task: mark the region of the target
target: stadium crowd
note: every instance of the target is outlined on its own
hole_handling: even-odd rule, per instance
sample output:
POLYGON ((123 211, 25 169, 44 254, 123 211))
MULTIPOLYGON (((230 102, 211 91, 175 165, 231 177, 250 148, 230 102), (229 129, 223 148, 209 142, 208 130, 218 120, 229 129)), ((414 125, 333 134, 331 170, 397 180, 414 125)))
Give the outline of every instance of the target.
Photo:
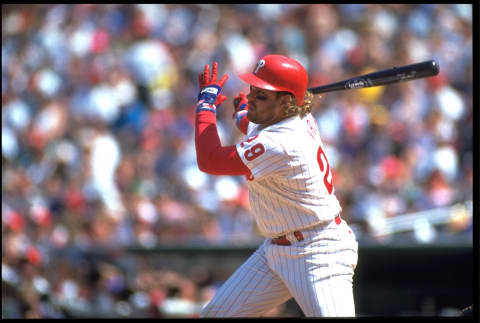
MULTIPOLYGON (((198 91, 197 76, 205 64, 218 61, 221 73, 230 73, 223 92, 228 98, 218 113, 219 131, 223 145, 238 143, 242 138, 232 121, 232 97, 249 88, 235 75, 250 71, 261 56, 277 52, 298 59, 309 72, 311 86, 325 84, 372 71, 433 59, 442 67, 438 77, 390 86, 323 94, 313 111, 332 166, 335 191, 343 207, 342 217, 356 228, 358 237, 374 237, 375 225, 378 221, 395 215, 425 210, 472 199, 473 172, 472 137, 472 6, 467 4, 339 4, 139 4, 133 5, 107 4, 2 5, 2 297, 2 317, 68 317, 64 309, 108 314, 113 308, 117 316, 159 317, 197 314, 199 307, 211 297, 216 285, 210 281, 202 282, 169 269, 152 269, 139 263, 126 267, 137 269, 126 273, 116 261, 89 260, 85 251, 111 248, 121 254, 124 247, 152 248, 160 244, 251 244, 261 240, 249 211, 248 194, 243 177, 213 177, 198 171, 193 140, 193 109, 198 91), (8 297, 10 288, 23 297, 8 297)), ((472 230, 469 224, 446 229, 455 231, 472 230)))

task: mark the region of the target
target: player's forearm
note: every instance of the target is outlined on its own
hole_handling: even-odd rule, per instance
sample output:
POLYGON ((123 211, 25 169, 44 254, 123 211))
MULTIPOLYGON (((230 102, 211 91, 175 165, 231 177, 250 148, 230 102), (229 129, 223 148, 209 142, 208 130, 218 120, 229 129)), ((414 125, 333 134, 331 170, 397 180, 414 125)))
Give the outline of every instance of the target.
POLYGON ((209 173, 208 169, 209 170, 212 166, 210 160, 210 156, 212 152, 221 147, 221 144, 216 127, 216 116, 212 113, 206 111, 202 111, 196 114, 195 133, 195 144, 197 159, 197 163, 200 170, 209 173))
POLYGON ((209 174, 216 175, 245 175, 249 174, 249 170, 243 163, 237 153, 235 146, 230 146, 222 147, 216 126, 216 115, 208 111, 201 111, 196 114, 195 131, 195 142, 197 158, 197 163, 200 170, 209 174))

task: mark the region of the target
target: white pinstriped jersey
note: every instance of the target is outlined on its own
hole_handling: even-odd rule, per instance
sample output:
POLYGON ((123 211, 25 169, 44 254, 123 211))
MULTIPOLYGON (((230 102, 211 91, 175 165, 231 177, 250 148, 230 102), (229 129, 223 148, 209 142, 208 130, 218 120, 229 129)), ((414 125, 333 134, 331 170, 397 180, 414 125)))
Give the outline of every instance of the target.
POLYGON ((250 205, 260 231, 264 236, 272 238, 290 232, 315 225, 315 224, 331 220, 340 213, 341 209, 339 202, 334 194, 331 170, 324 151, 324 147, 319 134, 318 127, 313 116, 309 113, 302 118, 296 116, 285 119, 276 124, 260 129, 258 124, 249 123, 246 140, 236 145, 237 152, 242 160, 252 173, 247 182, 249 191, 250 205))

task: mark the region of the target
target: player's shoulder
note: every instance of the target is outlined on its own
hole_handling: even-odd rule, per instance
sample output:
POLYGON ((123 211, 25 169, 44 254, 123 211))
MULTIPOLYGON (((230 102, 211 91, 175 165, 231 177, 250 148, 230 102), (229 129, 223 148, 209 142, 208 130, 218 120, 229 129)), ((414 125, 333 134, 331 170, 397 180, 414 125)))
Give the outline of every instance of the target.
POLYGON ((250 142, 262 142, 266 145, 286 151, 295 151, 303 142, 309 139, 304 137, 307 134, 306 129, 306 117, 302 118, 299 116, 294 116, 285 119, 277 123, 264 128, 260 125, 256 125, 250 128, 246 136, 246 140, 250 142))
POLYGON ((303 140, 303 136, 305 135, 306 125, 305 121, 306 121, 305 117, 303 118, 297 115, 283 120, 278 123, 264 129, 266 135, 272 138, 276 138, 282 142, 286 144, 297 145, 303 140))
POLYGON ((272 138, 279 137, 290 136, 294 133, 298 123, 297 117, 291 117, 264 128, 259 127, 258 132, 264 135, 272 138))

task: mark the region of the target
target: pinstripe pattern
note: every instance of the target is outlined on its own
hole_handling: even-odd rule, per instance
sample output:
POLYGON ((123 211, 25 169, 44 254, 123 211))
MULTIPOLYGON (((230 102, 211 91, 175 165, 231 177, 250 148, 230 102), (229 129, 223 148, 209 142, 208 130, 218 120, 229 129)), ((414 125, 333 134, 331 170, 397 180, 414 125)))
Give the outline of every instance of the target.
POLYGON ((201 311, 201 317, 260 317, 274 307, 293 297, 307 317, 355 317, 355 311, 352 286, 354 271, 357 261, 357 252, 358 244, 344 221, 340 226, 333 221, 327 226, 318 226, 305 231, 306 240, 287 246, 278 246, 270 243, 270 239, 266 239, 262 245, 224 284, 219 290, 211 302, 201 311))
POLYGON ((283 282, 269 267, 264 248, 260 247, 223 285, 212 300, 202 311, 200 317, 257 317, 261 316, 276 306, 285 302, 292 297, 285 286, 283 282))
POLYGON ((312 138, 305 121, 314 119, 310 114, 303 118, 297 117, 289 118, 261 130, 257 126, 250 124, 248 128, 247 140, 237 145, 237 152, 243 161, 251 171, 255 179, 247 182, 250 198, 250 203, 258 224, 259 229, 266 237, 273 237, 330 220, 342 210, 335 196, 328 193, 323 182, 326 170, 321 172, 316 156, 318 147, 323 145, 319 136, 312 138), (265 152, 248 161, 246 155, 250 156, 250 152, 260 144, 264 146, 265 152))
POLYGON ((321 171, 316 152, 323 146, 317 130, 309 126, 316 125, 313 118, 309 113, 305 118, 293 117, 263 129, 259 130, 257 125, 249 123, 246 140, 236 146, 239 155, 250 170, 254 179, 247 182, 249 192, 251 209, 260 231, 266 238, 264 242, 256 251, 223 285, 212 300, 201 312, 201 317, 256 317, 261 316, 277 305, 283 303, 293 296, 307 317, 355 316, 355 310, 352 287, 354 271, 357 263, 358 244, 347 224, 343 221, 337 224, 333 218, 341 212, 341 208, 334 194, 329 194, 324 182, 326 174, 326 160, 322 159, 324 171, 321 171), (271 238, 284 234, 293 243, 289 247, 271 244, 271 238), (304 240, 297 242, 291 232, 301 229, 304 240))
POLYGON ((328 229, 317 228, 311 228, 308 237, 305 241, 295 243, 291 246, 282 246, 270 245, 271 268, 280 276, 306 316, 311 317, 339 316, 346 317, 355 316, 355 312, 352 285, 354 270, 357 260, 357 250, 358 246, 353 235, 347 239, 348 226, 343 222, 339 227, 332 226, 328 229), (334 241, 334 243, 329 243, 325 241, 334 241))

